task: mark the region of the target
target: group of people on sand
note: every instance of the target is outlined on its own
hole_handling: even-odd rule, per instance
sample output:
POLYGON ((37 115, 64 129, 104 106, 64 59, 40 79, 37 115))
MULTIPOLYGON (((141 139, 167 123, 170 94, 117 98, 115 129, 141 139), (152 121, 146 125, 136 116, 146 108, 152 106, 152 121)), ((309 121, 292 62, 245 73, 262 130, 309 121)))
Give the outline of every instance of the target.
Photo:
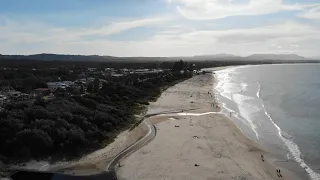
MULTIPOLYGON (((218 105, 216 105, 213 103, 211 103, 211 107, 218 107, 218 105)), ((209 95, 211 96, 209 97, 213 97, 213 96, 209 91, 208 94, 209 95)))
MULTIPOLYGON (((281 178, 283 177, 281 173, 281 170, 279 169, 275 170, 277 171, 277 175, 280 179, 281 178)), ((261 159, 264 163, 265 159, 264 161, 264 157, 261 153, 261 159)))
POLYGON ((277 175, 279 178, 283 178, 282 177, 280 169, 277 169, 277 175))

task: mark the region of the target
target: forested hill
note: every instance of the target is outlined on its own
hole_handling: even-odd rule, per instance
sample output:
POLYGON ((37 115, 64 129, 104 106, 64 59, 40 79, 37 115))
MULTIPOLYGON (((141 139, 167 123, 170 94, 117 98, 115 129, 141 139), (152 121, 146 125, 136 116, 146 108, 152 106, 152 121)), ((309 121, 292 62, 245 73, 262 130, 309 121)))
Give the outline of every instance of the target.
POLYGON ((54 54, 48 54, 42 53, 44 54, 24 55, 1 55, 0 53, 0 59, 4 59, 25 60, 31 60, 52 61, 93 61, 110 62, 122 60, 127 61, 146 61, 169 60, 169 58, 163 57, 121 57, 109 56, 89 55, 74 55, 54 54))
POLYGON ((118 59, 117 57, 107 56, 87 55, 89 56, 81 55, 69 55, 51 54, 35 54, 33 55, 0 55, 0 58, 3 59, 11 59, 20 60, 24 59, 25 60, 34 60, 53 61, 94 61, 98 61, 109 60, 118 59))
POLYGON ((191 56, 169 57, 120 57, 110 56, 88 55, 74 55, 54 54, 50 54, 42 53, 44 54, 24 55, 0 55, 0 59, 29 60, 53 61, 97 61, 104 62, 125 61, 130 62, 135 61, 133 62, 156 61, 175 61, 181 59, 185 61, 202 61, 206 60, 211 61, 257 61, 271 62, 274 61, 281 62, 283 61, 288 62, 303 61, 308 62, 316 59, 310 59, 300 56, 293 54, 256 54, 244 57, 242 56, 237 56, 229 54, 202 55, 196 56, 191 56))

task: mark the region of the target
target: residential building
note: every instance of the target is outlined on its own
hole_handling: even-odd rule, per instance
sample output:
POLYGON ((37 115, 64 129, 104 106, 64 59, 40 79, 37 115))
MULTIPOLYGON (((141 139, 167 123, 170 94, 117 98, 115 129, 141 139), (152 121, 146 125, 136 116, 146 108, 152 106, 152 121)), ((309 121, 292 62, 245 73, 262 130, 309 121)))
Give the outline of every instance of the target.
POLYGON ((64 89, 68 87, 65 83, 61 82, 48 82, 47 84, 49 89, 52 91, 54 91, 58 89, 59 88, 64 89))

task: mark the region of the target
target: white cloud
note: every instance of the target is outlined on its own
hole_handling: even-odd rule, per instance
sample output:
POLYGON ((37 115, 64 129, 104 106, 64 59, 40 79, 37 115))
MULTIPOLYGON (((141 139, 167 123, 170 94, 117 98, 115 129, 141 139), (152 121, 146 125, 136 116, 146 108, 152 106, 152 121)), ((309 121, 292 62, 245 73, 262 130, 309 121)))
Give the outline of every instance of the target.
POLYGON ((4 25, 0 26, 0 39, 7 40, 12 43, 30 43, 55 41, 59 40, 61 42, 69 42, 81 40, 84 36, 109 36, 114 34, 118 34, 131 29, 141 27, 149 27, 160 26, 164 23, 171 20, 167 17, 155 17, 153 18, 149 18, 120 22, 111 23, 111 24, 100 27, 81 29, 72 29, 58 28, 52 27, 48 25, 35 23, 26 23, 22 24, 9 19, 3 19, 4 25))
POLYGON ((320 5, 319 5, 315 7, 310 9, 307 11, 299 15, 299 17, 310 19, 316 20, 320 20, 320 5))
POLYGON ((204 54, 212 54, 224 52, 240 55, 248 55, 252 53, 295 53, 303 55, 314 55, 319 54, 317 48, 319 44, 320 36, 320 29, 306 25, 290 22, 278 24, 260 27, 241 29, 217 30, 212 30, 202 31, 187 29, 183 30, 183 29, 161 32, 146 41, 136 42, 128 41, 117 45, 123 52, 118 54, 123 56, 125 51, 127 56, 139 56, 143 55, 148 56, 176 56, 204 54))
POLYGON ((179 55, 211 54, 220 53, 228 53, 240 55, 248 55, 254 53, 295 53, 308 56, 318 54, 319 54, 317 48, 319 44, 320 36, 320 29, 307 25, 291 22, 286 22, 288 23, 276 24, 267 26, 251 28, 239 29, 216 30, 198 31, 196 30, 192 31, 188 30, 182 33, 160 33, 152 38, 149 42, 150 44, 146 49, 151 48, 156 45, 168 55, 178 56, 179 55))
POLYGON ((274 13, 281 11, 288 10, 302 10, 308 7, 313 6, 311 5, 288 4, 284 4, 282 0, 250 0, 246 3, 235 3, 234 1, 226 0, 168 0, 169 3, 177 4, 177 8, 180 14, 189 19, 214 19, 223 18, 231 16, 250 15, 258 15, 274 13))
POLYGON ((197 31, 189 33, 182 35, 186 38, 191 39, 197 39, 202 42, 205 41, 210 41, 214 40, 221 43, 226 42, 238 43, 249 42, 263 42, 270 39, 283 38, 291 37, 292 38, 299 38, 314 37, 319 35, 320 30, 311 26, 299 24, 291 22, 285 23, 254 28, 238 29, 231 29, 215 31, 197 31))
POLYGON ((141 19, 130 21, 122 22, 112 23, 109 25, 96 29, 85 29, 76 34, 78 35, 106 35, 106 36, 120 33, 127 30, 139 27, 149 27, 158 26, 170 20, 169 18, 165 17, 154 17, 156 18, 151 18, 141 19))
POLYGON ((204 54, 229 53, 239 55, 247 55, 253 53, 295 53, 307 56, 319 56, 318 48, 320 45, 320 28, 318 27, 292 22, 286 22, 250 28, 215 29, 215 27, 209 27, 205 30, 200 30, 177 21, 167 24, 167 18, 148 18, 148 19, 120 22, 115 23, 98 28, 76 29, 69 29, 53 28, 47 25, 34 24, 24 24, 12 22, 0 26, 0 49, 2 54, 22 54, 45 53, 82 54, 92 54, 122 56, 184 56, 204 54), (152 36, 145 37, 146 40, 134 41, 129 40, 119 41, 112 41, 106 36, 125 31, 132 28, 140 27, 155 26, 168 27, 152 36), (93 39, 89 40, 83 37, 91 35, 101 35, 107 37, 93 39))

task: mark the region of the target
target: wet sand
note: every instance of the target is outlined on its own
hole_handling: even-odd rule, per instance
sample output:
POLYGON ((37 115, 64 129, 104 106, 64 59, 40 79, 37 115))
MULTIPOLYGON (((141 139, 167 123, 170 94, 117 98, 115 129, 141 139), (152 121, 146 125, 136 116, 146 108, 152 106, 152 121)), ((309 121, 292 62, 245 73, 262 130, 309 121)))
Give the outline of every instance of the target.
POLYGON ((157 129, 157 135, 155 139, 142 148, 121 160, 122 167, 117 169, 118 178, 122 180, 159 179, 175 179, 179 180, 192 179, 214 180, 231 179, 241 180, 274 179, 294 179, 291 172, 281 169, 282 178, 277 176, 276 168, 272 165, 268 159, 268 154, 258 145, 253 142, 241 133, 234 123, 222 114, 210 114, 197 116, 197 113, 212 112, 219 112, 220 110, 215 102, 212 91, 213 85, 213 76, 209 74, 195 76, 192 78, 167 89, 155 103, 151 103, 148 110, 149 114, 171 111, 181 111, 181 113, 191 112, 195 114, 189 115, 177 115, 155 116, 150 118, 150 121, 154 123, 157 129), (263 162, 261 158, 262 153, 264 155, 263 162))

